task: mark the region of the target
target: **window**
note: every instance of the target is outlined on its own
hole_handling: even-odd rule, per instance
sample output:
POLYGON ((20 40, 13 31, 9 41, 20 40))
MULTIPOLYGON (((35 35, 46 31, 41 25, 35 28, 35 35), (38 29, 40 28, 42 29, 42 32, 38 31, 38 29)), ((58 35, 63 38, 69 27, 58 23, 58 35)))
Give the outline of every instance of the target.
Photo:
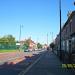
POLYGON ((69 50, 69 40, 66 40, 66 49, 68 53, 69 50))
POLYGON ((73 37, 72 40, 72 49, 74 52, 75 48, 75 37, 73 37))

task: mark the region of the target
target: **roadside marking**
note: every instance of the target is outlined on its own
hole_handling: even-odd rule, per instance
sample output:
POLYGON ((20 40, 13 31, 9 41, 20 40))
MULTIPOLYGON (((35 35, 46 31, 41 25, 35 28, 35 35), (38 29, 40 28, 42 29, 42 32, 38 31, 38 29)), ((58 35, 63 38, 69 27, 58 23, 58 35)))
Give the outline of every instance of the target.
POLYGON ((31 64, 28 68, 20 72, 18 75, 25 75, 36 63, 42 58, 43 54, 36 60, 35 61, 35 62, 31 64))

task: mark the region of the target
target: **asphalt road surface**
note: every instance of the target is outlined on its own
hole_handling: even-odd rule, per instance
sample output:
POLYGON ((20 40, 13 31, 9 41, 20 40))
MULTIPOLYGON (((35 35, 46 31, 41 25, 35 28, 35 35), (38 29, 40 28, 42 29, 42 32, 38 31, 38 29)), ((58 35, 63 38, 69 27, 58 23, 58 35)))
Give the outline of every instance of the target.
POLYGON ((62 62, 60 62, 56 55, 52 52, 46 52, 37 63, 32 66, 27 72, 24 70, 23 73, 19 74, 22 75, 75 75, 75 69, 72 69, 62 68, 61 64, 62 66, 62 62))
POLYGON ((45 51, 46 50, 42 50, 38 51, 26 52, 14 53, 10 53, 0 54, 1 58, 0 59, 0 64, 1 62, 0 67, 0 75, 19 75, 19 73, 20 73, 28 67, 42 55, 45 51), (3 55, 3 59, 2 57, 3 55), (7 58, 6 59, 6 57, 7 57, 7 58))

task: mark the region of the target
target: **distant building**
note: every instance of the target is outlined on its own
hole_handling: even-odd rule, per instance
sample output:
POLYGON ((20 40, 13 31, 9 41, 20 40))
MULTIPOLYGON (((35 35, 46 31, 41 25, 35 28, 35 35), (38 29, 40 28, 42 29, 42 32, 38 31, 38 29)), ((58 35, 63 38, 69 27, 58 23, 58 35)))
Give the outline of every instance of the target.
POLYGON ((29 50, 31 50, 31 51, 36 49, 37 48, 37 44, 33 41, 30 39, 29 44, 29 50))
POLYGON ((47 48, 48 47, 46 43, 45 45, 44 43, 43 48, 47 48))
POLYGON ((36 44, 33 40, 32 41, 30 37, 29 39, 21 40, 21 41, 16 43, 17 46, 21 46, 21 47, 25 44, 26 40, 29 44, 29 48, 27 48, 31 51, 37 49, 37 42, 36 44))
POLYGON ((26 40, 22 41, 24 40, 20 41, 20 44, 21 46, 24 45, 25 41, 26 40))

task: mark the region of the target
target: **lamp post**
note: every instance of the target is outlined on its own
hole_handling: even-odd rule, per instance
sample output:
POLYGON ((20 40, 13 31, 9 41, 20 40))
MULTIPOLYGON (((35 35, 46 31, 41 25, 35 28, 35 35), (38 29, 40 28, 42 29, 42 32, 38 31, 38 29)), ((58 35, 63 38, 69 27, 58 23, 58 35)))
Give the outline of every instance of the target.
POLYGON ((61 52, 61 0, 59 0, 59 7, 60 19, 60 61, 62 57, 61 52))

